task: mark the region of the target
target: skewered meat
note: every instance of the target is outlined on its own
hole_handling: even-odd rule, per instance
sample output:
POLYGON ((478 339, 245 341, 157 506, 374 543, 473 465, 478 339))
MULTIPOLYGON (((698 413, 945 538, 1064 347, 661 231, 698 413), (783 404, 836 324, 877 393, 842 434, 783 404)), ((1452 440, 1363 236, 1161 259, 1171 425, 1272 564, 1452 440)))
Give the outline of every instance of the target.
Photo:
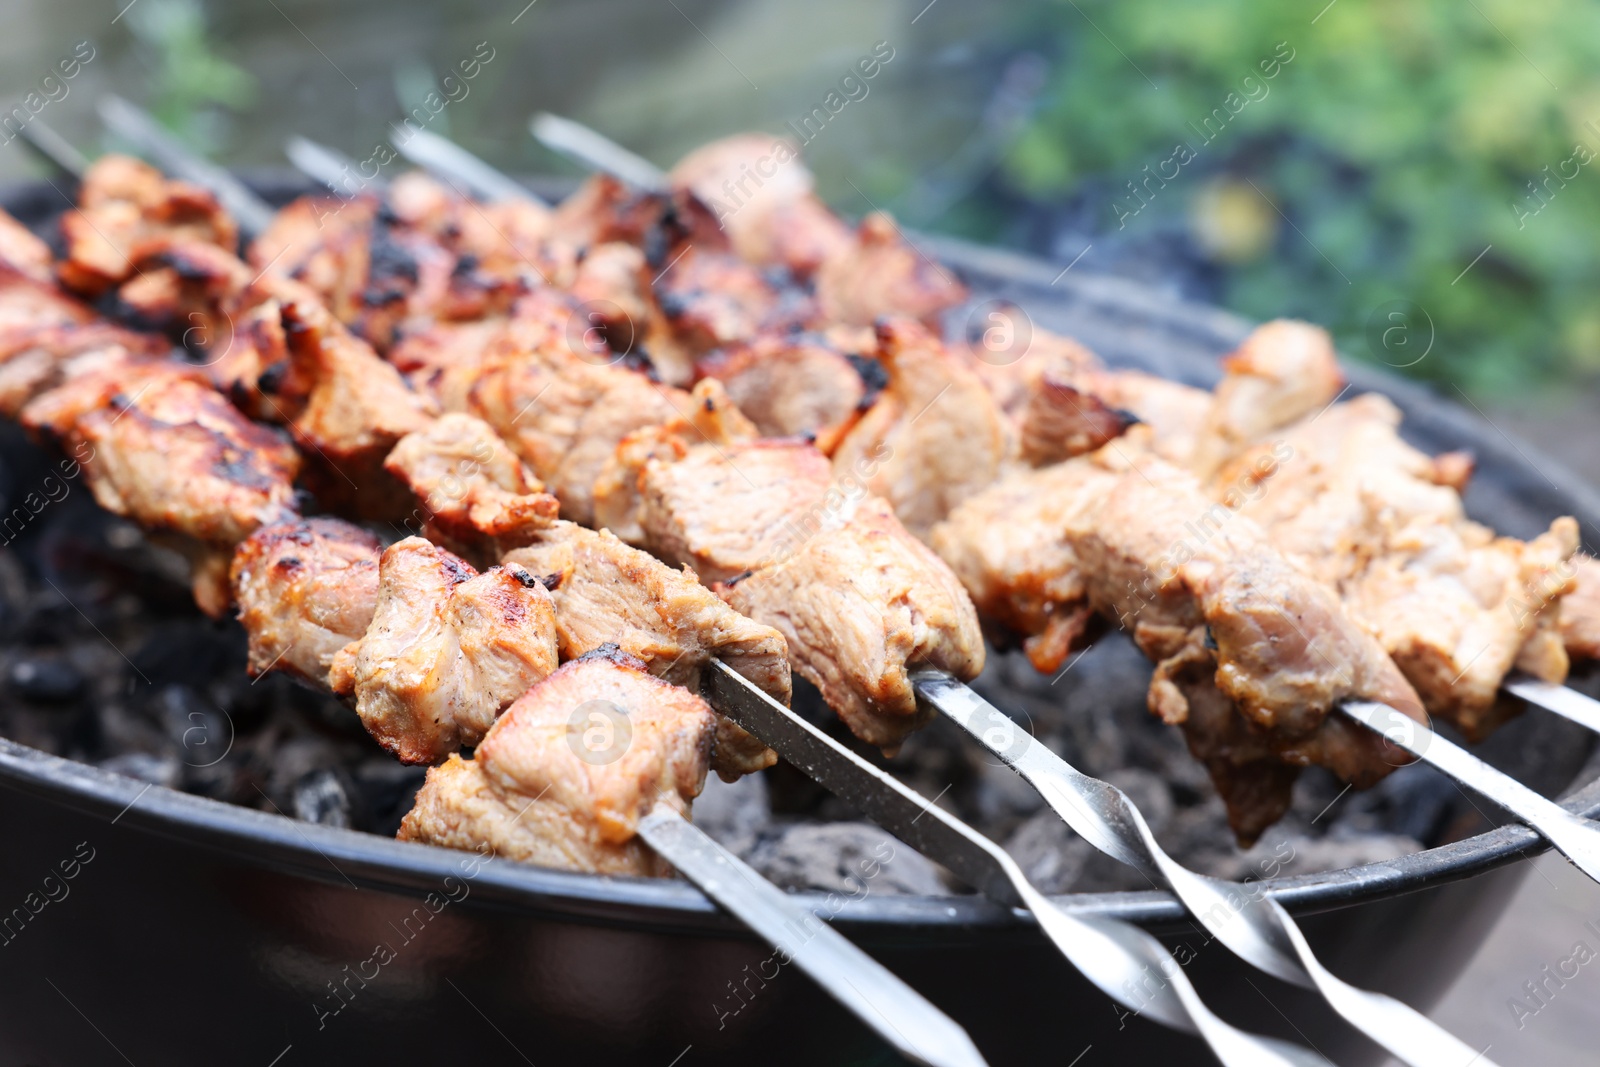
POLYGON ((355 696, 357 711, 368 730, 387 750, 406 763, 435 763, 464 746, 478 744, 503 708, 557 667, 554 606, 540 581, 519 565, 510 564, 479 574, 465 560, 414 536, 388 547, 380 559, 378 592, 373 618, 364 635, 335 655, 328 678, 335 693, 355 696))
POLYGON ((329 673, 336 653, 362 637, 372 622, 378 596, 381 545, 369 532, 335 518, 294 519, 260 528, 238 548, 231 562, 231 579, 241 622, 249 639, 249 671, 253 677, 273 669, 282 670, 319 688, 330 688, 329 673))
POLYGON ((13 419, 33 397, 95 367, 163 358, 171 347, 160 338, 131 331, 96 318, 91 309, 61 292, 57 287, 0 264, 0 414, 13 419))
POLYGON ((906 241, 891 217, 876 211, 862 220, 849 246, 829 258, 816 273, 817 302, 824 321, 866 327, 885 315, 907 316, 936 328, 939 313, 965 300, 968 290, 946 269, 936 264, 906 241))
POLYGON ((1574 571, 1574 587, 1560 602, 1560 631, 1566 650, 1571 657, 1579 659, 1600 659, 1600 561, 1578 552, 1570 560, 1574 571))
POLYGON ((785 556, 725 586, 723 595, 736 610, 780 631, 788 642, 793 667, 813 683, 858 738, 890 750, 926 721, 927 714, 918 709, 907 673, 919 667, 938 668, 967 681, 982 671, 985 652, 972 605, 952 573, 901 525, 886 501, 869 495, 856 501, 785 556))
POLYGON ((873 473, 863 479, 868 490, 887 499, 907 529, 921 537, 964 499, 995 483, 1006 455, 1007 439, 1004 416, 982 380, 925 328, 905 318, 881 321, 877 327, 878 359, 887 369, 889 384, 841 442, 834 455, 834 466, 840 477, 873 466, 873 473))
POLYGON ((831 453, 855 418, 866 396, 866 383, 850 360, 815 334, 761 334, 751 342, 722 350, 696 366, 699 374, 722 382, 732 401, 753 423, 762 437, 813 437, 823 452, 831 453))
POLYGON ((53 279, 52 265, 53 257, 48 245, 14 217, 0 209, 0 265, 37 282, 48 283, 53 279))
POLYGON ((341 322, 356 324, 364 306, 363 298, 371 268, 371 231, 381 207, 375 197, 365 196, 347 200, 320 196, 298 198, 275 213, 270 225, 251 243, 248 258, 255 274, 299 282, 315 294, 341 322))
POLYGON ((485 422, 468 415, 453 412, 402 438, 384 462, 385 469, 405 484, 422 504, 413 515, 423 535, 477 562, 494 562, 508 549, 524 544, 556 519, 558 503, 485 422))
POLYGON ((668 876, 671 868, 636 837, 638 821, 660 802, 685 815, 704 784, 713 732, 713 713, 697 695, 651 676, 637 659, 610 647, 570 662, 519 698, 490 730, 470 761, 454 755, 442 766, 431 769, 414 807, 402 823, 399 838, 470 850, 489 844, 497 855, 550 867, 615 875, 668 876))
MULTIPOLYGON (((504 559, 540 575, 551 588, 556 608, 557 634, 562 658, 572 659, 612 643, 644 662, 653 674, 698 691, 701 669, 714 656, 785 705, 790 701, 790 671, 784 639, 776 630, 741 616, 703 587, 692 572, 674 570, 646 553, 623 544, 608 530, 593 531, 560 521, 540 534, 535 544, 509 553, 504 559)), ((736 725, 718 715, 713 767, 726 780, 770 766, 777 755, 736 725)))
POLYGON ((283 306, 282 313, 289 355, 288 374, 277 385, 292 383, 296 391, 304 390, 305 401, 289 422, 296 441, 309 453, 308 483, 321 498, 343 502, 364 517, 383 518, 404 514, 410 498, 382 463, 403 436, 428 427, 436 411, 430 399, 411 391, 395 368, 377 357, 366 344, 348 332, 322 307, 295 303, 283 306))
POLYGON ((22 410, 21 421, 30 431, 56 440, 82 462, 91 491, 101 506, 151 529, 179 534, 195 565, 195 596, 204 611, 219 615, 229 602, 226 574, 231 549, 261 525, 284 517, 291 508, 299 456, 279 435, 244 418, 194 370, 180 364, 151 362, 132 364, 116 363, 92 369, 35 398, 22 410))
POLYGON ((492 316, 480 320, 456 322, 436 322, 405 330, 387 354, 388 360, 402 373, 415 391, 431 397, 443 412, 465 412, 469 406, 469 393, 481 374, 483 364, 493 343, 508 326, 507 317, 492 316))
POLYGON ((1459 465, 1452 456, 1436 461, 1408 445, 1397 434, 1401 414, 1387 399, 1370 394, 1331 407, 1276 434, 1280 443, 1248 449, 1219 469, 1217 486, 1253 487, 1259 479, 1250 472, 1270 447, 1292 457, 1293 478, 1274 478, 1261 490, 1236 494, 1237 510, 1265 526, 1275 545, 1343 596, 1351 612, 1380 640, 1421 694, 1426 708, 1477 739, 1517 707, 1497 695, 1501 680, 1515 666, 1550 681, 1563 681, 1568 664, 1559 640, 1557 600, 1572 588, 1570 558, 1577 548, 1577 527, 1571 519, 1559 519, 1548 532, 1528 542, 1502 537, 1467 519, 1458 493, 1459 465))
POLYGON ((63 285, 95 297, 128 278, 141 245, 152 238, 185 238, 210 243, 230 251, 237 247, 238 229, 210 192, 186 182, 167 179, 156 169, 126 156, 108 155, 96 160, 85 173, 79 193, 79 208, 62 216, 61 229, 68 253, 57 269, 63 285))
POLYGON ((644 375, 621 366, 593 362, 571 350, 562 331, 552 330, 548 324, 515 317, 492 345, 469 396, 470 412, 487 422, 550 489, 560 501, 563 514, 584 525, 593 522, 593 489, 595 480, 624 437, 635 429, 664 422, 689 406, 688 394, 650 382, 644 375))
POLYGON ((760 266, 784 266, 803 278, 812 274, 826 260, 845 251, 850 243, 850 230, 815 196, 813 176, 799 160, 798 149, 786 139, 758 132, 724 138, 696 149, 681 159, 668 176, 674 187, 687 190, 714 210, 739 257, 760 266))
POLYGON ((643 544, 645 537, 642 521, 644 470, 653 458, 673 463, 687 455, 690 447, 703 443, 719 446, 755 439, 757 429, 732 403, 719 382, 708 378, 695 386, 684 414, 675 416, 660 425, 644 427, 625 436, 594 482, 594 525, 608 529, 630 544, 643 544))
POLYGON ((1274 430, 1315 414, 1338 397, 1346 384, 1327 331, 1299 321, 1277 320, 1253 329, 1239 348, 1223 360, 1224 377, 1213 394, 1213 403, 1199 434, 1190 466, 1205 478, 1227 459, 1274 430))
POLYGON ((1274 760, 1293 766, 1319 763, 1356 785, 1371 784, 1402 760, 1373 735, 1327 714, 1335 704, 1348 699, 1376 699, 1421 717, 1415 693, 1378 643, 1348 617, 1334 594, 1279 556, 1253 522, 1209 516, 1214 506, 1192 476, 1148 454, 1134 464, 1110 449, 1048 467, 1016 473, 961 506, 933 533, 932 542, 991 614, 1016 627, 1035 627, 1045 638, 1028 646, 1036 666, 1054 670, 1084 627, 1083 610, 1118 620, 1157 666, 1150 696, 1151 708, 1166 721, 1184 725, 1193 752, 1208 764, 1240 841, 1249 841, 1285 811, 1292 774, 1269 769, 1274 760), (1206 690, 1213 685, 1254 728, 1242 730, 1206 690), (1194 700, 1204 713, 1190 718, 1194 700))

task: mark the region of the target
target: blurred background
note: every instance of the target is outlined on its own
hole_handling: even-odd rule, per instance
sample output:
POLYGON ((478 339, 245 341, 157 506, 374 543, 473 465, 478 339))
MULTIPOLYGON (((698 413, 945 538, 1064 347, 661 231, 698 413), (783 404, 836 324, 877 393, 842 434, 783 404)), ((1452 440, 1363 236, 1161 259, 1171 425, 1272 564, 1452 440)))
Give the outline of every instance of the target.
MULTIPOLYGON (((148 106, 199 150, 232 166, 281 166, 284 138, 298 132, 365 159, 403 113, 426 107, 431 127, 513 173, 576 173, 527 136, 528 115, 543 108, 584 120, 664 166, 705 139, 752 127, 777 132, 824 107, 828 118, 804 149, 825 198, 848 217, 882 206, 909 226, 1022 249, 1072 269, 1133 277, 1182 299, 1220 304, 1254 318, 1294 315, 1328 325, 1346 353, 1425 380, 1600 481, 1600 267, 1593 253, 1600 193, 1600 5, 1569 0, 1309 0, 1305 2, 1046 0, 981 4, 968 0, 347 0, 339 5, 298 0, 8 0, 0 54, 0 120, 24 106, 86 149, 105 150, 92 105, 108 89, 148 106), (839 83, 876 46, 882 72, 854 89, 839 83), (61 58, 85 60, 72 80, 42 84, 61 58), (477 77, 445 81, 476 57, 477 77)), ((1509 930, 1463 986, 1449 1020, 1465 1036, 1489 1032, 1510 1062, 1575 1063, 1539 1040, 1580 1041, 1560 1019, 1586 1020, 1593 984, 1519 1030, 1504 1003, 1525 979, 1516 956, 1530 940, 1509 930)), ((1600 896, 1548 864, 1517 911, 1600 918, 1600 896)), ((0 181, 43 174, 8 129, 0 137, 0 181)))

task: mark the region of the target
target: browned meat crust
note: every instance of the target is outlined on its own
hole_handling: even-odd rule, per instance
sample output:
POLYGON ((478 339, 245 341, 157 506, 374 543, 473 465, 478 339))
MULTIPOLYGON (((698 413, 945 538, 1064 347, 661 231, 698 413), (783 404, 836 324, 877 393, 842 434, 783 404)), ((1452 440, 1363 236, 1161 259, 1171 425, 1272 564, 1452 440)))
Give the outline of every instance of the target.
POLYGON ((750 343, 729 348, 696 365, 700 375, 721 381, 733 403, 749 418, 763 437, 811 437, 825 453, 830 453, 856 417, 866 393, 865 382, 850 360, 815 334, 762 334, 750 343))
POLYGON ((1560 601, 1559 620, 1561 638, 1569 655, 1574 658, 1587 660, 1600 658, 1600 561, 1581 553, 1572 555, 1571 562, 1574 572, 1574 588, 1560 601))
POLYGON ((846 511, 793 549, 792 553, 723 588, 723 595, 736 610, 777 629, 787 640, 793 667, 819 688, 825 700, 860 739, 891 750, 928 719, 916 704, 908 673, 919 667, 943 669, 962 681, 976 677, 983 668, 984 648, 973 607, 953 574, 923 545, 907 533, 884 500, 868 496, 846 506, 846 511))
POLYGON ((385 469, 407 486, 420 503, 406 524, 417 527, 423 535, 484 566, 499 560, 505 551, 527 543, 556 519, 559 504, 483 420, 453 412, 402 438, 384 462, 385 469))
POLYGON ((61 229, 68 253, 57 268, 62 284, 94 297, 128 279, 142 244, 152 239, 183 238, 213 244, 232 252, 237 246, 238 230, 210 192, 189 183, 165 178, 154 168, 126 156, 108 155, 96 160, 85 174, 79 195, 79 208, 62 216, 61 229))
POLYGON ((399 838, 470 850, 489 845, 497 855, 550 867, 617 875, 667 876, 671 869, 636 837, 638 821, 659 803, 685 815, 704 782, 713 733, 713 714, 699 696, 650 676, 638 660, 612 649, 568 663, 515 702, 487 734, 472 761, 453 756, 442 766, 431 769, 415 806, 402 823, 399 838))
POLYGON ((1557 601, 1571 588, 1578 531, 1571 518, 1556 521, 1547 533, 1527 542, 1497 536, 1467 518, 1455 487, 1457 460, 1434 461, 1399 438, 1400 413, 1383 397, 1368 395, 1332 406, 1274 435, 1280 440, 1245 451, 1218 470, 1216 485, 1250 489, 1236 494, 1239 509, 1265 527, 1276 546, 1342 595, 1350 611, 1386 648, 1419 691, 1428 710, 1477 739, 1519 706, 1499 696, 1500 682, 1514 666, 1559 683, 1565 676, 1568 664, 1560 643, 1557 601), (1270 448, 1284 456, 1285 475, 1257 485, 1248 472, 1270 448))
POLYGON ((469 411, 489 424, 560 500, 563 515, 584 524, 592 524, 594 482, 625 436, 642 427, 662 423, 688 408, 688 394, 652 382, 642 374, 619 365, 591 362, 574 352, 567 342, 566 331, 545 319, 530 320, 517 317, 493 344, 469 393, 469 411))
POLYGON ((47 283, 52 280, 52 255, 48 245, 12 216, 0 209, 0 266, 22 275, 36 282, 47 283))
MULTIPOLYGON (((674 570, 645 552, 627 546, 606 530, 594 531, 559 521, 528 547, 507 554, 506 563, 517 563, 543 578, 553 591, 560 652, 564 659, 576 658, 612 642, 644 662, 651 673, 698 691, 701 671, 713 656, 786 705, 790 698, 790 670, 784 638, 774 628, 756 623, 733 610, 700 584, 693 572, 674 570)), ((719 715, 713 768, 727 781, 770 765, 777 760, 774 752, 719 715)))
POLYGON ((375 537, 357 526, 332 518, 295 519, 262 527, 241 544, 231 560, 231 580, 241 622, 249 639, 249 671, 253 677, 274 669, 285 671, 318 688, 330 688, 329 673, 335 654, 364 635, 372 621, 378 595, 381 546, 375 537))
POLYGON ((729 236, 734 251, 746 261, 762 266, 783 266, 803 277, 813 274, 824 261, 845 251, 850 243, 850 230, 815 196, 813 175, 798 159, 798 151, 790 140, 761 133, 746 133, 719 139, 688 153, 670 172, 669 181, 712 207, 729 236))
POLYGON ((1158 666, 1151 690, 1151 709, 1167 721, 1184 725, 1192 749, 1208 764, 1241 840, 1250 840, 1284 811, 1293 774, 1266 770, 1274 760, 1293 767, 1317 762, 1359 786, 1372 783, 1405 759, 1379 738, 1328 714, 1336 703, 1351 699, 1377 699, 1419 717, 1422 709, 1414 691, 1378 643, 1348 616, 1334 594, 1280 556, 1252 522, 1213 514, 1217 509, 1192 476, 1149 455, 1134 466, 1110 449, 1039 470, 1019 472, 958 508, 933 534, 932 542, 998 619, 1045 638, 1028 646, 1036 666, 1054 670, 1069 649, 1086 608, 1120 623, 1158 666), (1207 687, 1213 687, 1238 713, 1224 715, 1207 687))
POLYGON ((833 465, 840 479, 870 467, 874 472, 863 480, 868 490, 889 500, 905 527, 922 537, 958 503, 994 483, 1008 452, 1004 414, 980 377, 925 328, 908 319, 890 319, 877 324, 878 360, 888 370, 888 386, 835 450, 833 465))
POLYGON ((883 316, 905 316, 935 327, 940 313, 966 299, 967 288, 946 269, 933 262, 907 242, 889 215, 876 211, 862 220, 849 246, 831 256, 817 272, 816 287, 820 315, 827 322, 867 327, 883 316))
POLYGON ((435 763, 462 747, 479 743, 502 709, 555 669, 557 663, 554 606, 539 579, 515 563, 480 573, 454 555, 415 536, 391 545, 380 558, 378 594, 372 621, 363 636, 336 654, 328 678, 335 692, 354 695, 358 714, 372 736, 404 763, 435 763))

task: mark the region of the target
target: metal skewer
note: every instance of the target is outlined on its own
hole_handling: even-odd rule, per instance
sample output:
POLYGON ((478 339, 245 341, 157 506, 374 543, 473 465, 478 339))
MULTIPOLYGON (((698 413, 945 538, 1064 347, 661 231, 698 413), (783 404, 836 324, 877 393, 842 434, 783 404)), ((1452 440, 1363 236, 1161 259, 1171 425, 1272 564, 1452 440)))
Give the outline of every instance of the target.
POLYGON ((44 160, 68 175, 81 180, 90 163, 89 159, 55 130, 40 120, 34 119, 22 126, 19 132, 25 144, 44 160))
POLYGON ((274 215, 273 208, 222 168, 196 156, 147 113, 114 94, 109 94, 99 99, 98 110, 101 118, 112 131, 147 152, 161 168, 169 173, 207 188, 216 196, 221 206, 236 219, 247 237, 258 235, 270 225, 274 215))
POLYGON ((585 166, 608 173, 645 191, 662 192, 670 187, 665 171, 587 126, 547 112, 539 112, 530 121, 530 130, 534 137, 551 149, 585 166))
POLYGON ((1600 701, 1567 686, 1546 682, 1528 677, 1516 676, 1506 680, 1501 688, 1523 700, 1566 718, 1595 732, 1600 734, 1600 701))
POLYGON ((782 891, 671 808, 660 804, 638 824, 640 836, 715 902, 723 906, 791 960, 899 1052, 915 1062, 936 1067, 981 1067, 985 1062, 964 1029, 790 895, 782 891))
POLYGON ((438 176, 459 184, 474 196, 487 202, 530 200, 543 205, 544 201, 524 186, 453 142, 426 129, 413 129, 398 124, 393 127, 390 140, 398 152, 413 163, 438 176))
POLYGON ((1340 705, 1340 711, 1508 811, 1547 840, 1592 879, 1600 883, 1600 823, 1573 814, 1397 710, 1382 703, 1352 702, 1340 705))
POLYGON ((1141 813, 1118 787, 1080 772, 970 688, 940 671, 920 670, 910 676, 918 699, 953 721, 1031 784, 1064 822, 1101 851, 1140 870, 1155 883, 1166 886, 1214 938, 1250 964, 1285 981, 1316 990, 1350 1023, 1412 1067, 1463 1067, 1472 1062, 1488 1067, 1492 1062, 1404 1003, 1345 983, 1324 968, 1285 909, 1264 893, 1237 883, 1196 873, 1178 863, 1159 845, 1141 813))
POLYGON ((323 184, 338 197, 348 200, 356 198, 367 186, 381 191, 388 183, 378 175, 370 179, 359 175, 357 161, 331 148, 295 134, 284 143, 284 154, 298 170, 323 184))
POLYGON ((995 900, 1030 911, 1048 938, 1076 968, 1112 999, 1167 1026, 1199 1034, 1225 1065, 1263 1064, 1326 1065, 1325 1059, 1295 1045, 1236 1029, 1206 1009, 1176 960, 1155 938, 1127 922, 1068 914, 1035 888, 1005 851, 963 822, 872 765, 788 709, 715 658, 702 676, 705 695, 717 710, 779 752, 788 761, 875 821, 995 900))

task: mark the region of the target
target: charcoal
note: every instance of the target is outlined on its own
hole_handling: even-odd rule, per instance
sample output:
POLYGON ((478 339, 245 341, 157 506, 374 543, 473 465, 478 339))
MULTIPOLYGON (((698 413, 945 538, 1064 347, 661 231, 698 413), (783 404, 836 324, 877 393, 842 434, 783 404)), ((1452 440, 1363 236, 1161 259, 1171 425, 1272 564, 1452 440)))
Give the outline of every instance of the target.
POLYGON ((11 687, 25 698, 43 703, 61 704, 74 701, 84 693, 87 684, 84 675, 70 662, 60 657, 27 657, 13 664, 8 676, 11 687))
POLYGON ((346 828, 352 826, 350 797, 339 775, 330 768, 320 768, 309 772, 295 782, 292 792, 292 814, 296 819, 327 826, 346 828))
POLYGON ((839 822, 829 824, 791 823, 764 837, 747 857, 751 865, 776 884, 791 889, 807 888, 859 897, 866 895, 948 895, 936 865, 873 823, 839 822))
POLYGON ((425 780, 426 768, 402 765, 384 755, 363 759, 355 765, 352 773, 364 815, 361 825, 372 832, 390 836, 397 832, 400 822, 413 805, 415 796, 425 780))
POLYGON ((747 856, 757 843, 760 831, 772 819, 766 778, 760 774, 745 775, 733 783, 726 783, 715 775, 709 776, 701 795, 693 802, 692 813, 693 822, 712 838, 737 855, 747 856))

